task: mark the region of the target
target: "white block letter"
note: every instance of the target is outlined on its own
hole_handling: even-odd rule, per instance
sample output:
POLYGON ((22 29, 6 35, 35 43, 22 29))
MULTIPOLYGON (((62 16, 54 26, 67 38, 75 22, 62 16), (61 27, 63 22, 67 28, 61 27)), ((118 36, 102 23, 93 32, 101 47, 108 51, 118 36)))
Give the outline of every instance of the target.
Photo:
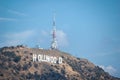
POLYGON ((37 55, 35 54, 33 54, 33 61, 36 61, 37 55))
POLYGON ((58 62, 60 65, 62 62, 62 58, 60 56, 58 62))

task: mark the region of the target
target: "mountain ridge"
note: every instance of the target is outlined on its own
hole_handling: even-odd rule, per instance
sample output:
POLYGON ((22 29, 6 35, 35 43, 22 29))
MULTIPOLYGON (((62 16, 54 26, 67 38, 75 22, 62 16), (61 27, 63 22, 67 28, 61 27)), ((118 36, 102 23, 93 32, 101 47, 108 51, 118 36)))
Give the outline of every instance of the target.
POLYGON ((19 46, 13 47, 15 46, 7 47, 0 48, 0 79, 2 80, 6 79, 11 80, 24 80, 28 79, 35 80, 120 80, 120 78, 114 77, 110 75, 101 68, 98 66, 96 66, 92 63, 86 59, 78 58, 75 57, 67 53, 59 51, 60 50, 49 50, 45 49, 29 48, 22 45, 17 45, 19 46), (56 63, 52 63, 43 61, 37 62, 39 61, 33 61, 33 54, 42 54, 50 56, 61 57, 62 59, 62 63, 60 64, 56 63))

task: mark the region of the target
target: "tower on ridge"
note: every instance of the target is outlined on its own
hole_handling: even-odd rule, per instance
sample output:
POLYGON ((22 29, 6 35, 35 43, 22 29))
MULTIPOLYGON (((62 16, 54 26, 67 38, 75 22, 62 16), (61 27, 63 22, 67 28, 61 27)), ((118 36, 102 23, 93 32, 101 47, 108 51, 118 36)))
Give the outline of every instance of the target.
POLYGON ((56 34, 56 27, 55 18, 55 14, 53 17, 53 24, 52 37, 51 47, 52 51, 53 49, 57 49, 57 45, 56 34))

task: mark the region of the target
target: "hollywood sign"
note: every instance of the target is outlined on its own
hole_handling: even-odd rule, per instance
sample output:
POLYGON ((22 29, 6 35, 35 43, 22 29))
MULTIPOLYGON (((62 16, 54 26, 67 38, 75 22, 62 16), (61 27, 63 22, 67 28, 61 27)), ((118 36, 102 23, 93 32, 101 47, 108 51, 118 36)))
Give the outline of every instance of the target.
POLYGON ((52 63, 61 64, 62 62, 62 57, 48 56, 50 55, 40 54, 33 54, 33 62, 37 62, 35 61, 42 62, 48 62, 52 63))

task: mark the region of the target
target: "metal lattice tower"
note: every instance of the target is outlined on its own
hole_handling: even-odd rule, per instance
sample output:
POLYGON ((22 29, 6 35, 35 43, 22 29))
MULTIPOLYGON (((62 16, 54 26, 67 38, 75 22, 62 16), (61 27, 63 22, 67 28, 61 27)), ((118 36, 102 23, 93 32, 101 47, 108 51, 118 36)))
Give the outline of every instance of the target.
POLYGON ((56 34, 56 27, 55 20, 55 16, 54 14, 53 21, 53 27, 52 34, 52 38, 51 49, 57 49, 57 45, 56 34))

